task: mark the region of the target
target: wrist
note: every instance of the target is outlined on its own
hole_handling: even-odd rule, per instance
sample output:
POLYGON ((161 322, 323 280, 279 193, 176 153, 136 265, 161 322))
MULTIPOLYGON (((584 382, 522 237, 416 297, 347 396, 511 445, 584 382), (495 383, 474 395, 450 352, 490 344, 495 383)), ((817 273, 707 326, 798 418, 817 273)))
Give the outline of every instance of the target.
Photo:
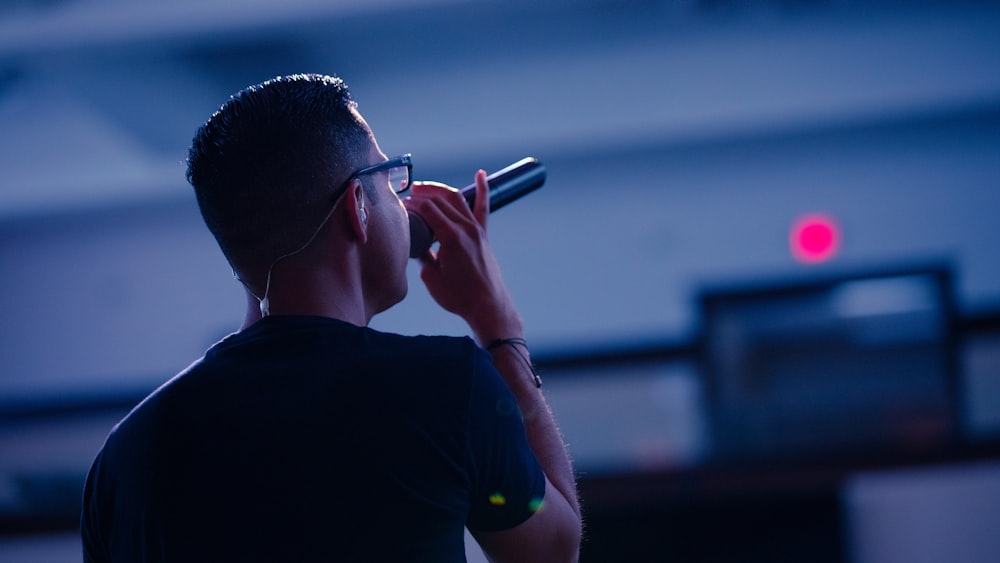
POLYGON ((513 353, 520 360, 530 373, 531 380, 536 389, 542 387, 542 381, 530 359, 527 344, 524 338, 519 337, 505 338, 493 340, 484 346, 496 359, 495 353, 513 353))
POLYGON ((478 343, 485 348, 490 343, 498 339, 523 338, 524 334, 523 324, 520 315, 508 299, 493 303, 487 304, 466 319, 478 343))
POLYGON ((484 348, 488 348, 493 343, 500 341, 515 339, 524 340, 524 334, 523 327, 519 318, 514 320, 498 321, 483 323, 477 326, 471 326, 474 335, 477 342, 484 348))

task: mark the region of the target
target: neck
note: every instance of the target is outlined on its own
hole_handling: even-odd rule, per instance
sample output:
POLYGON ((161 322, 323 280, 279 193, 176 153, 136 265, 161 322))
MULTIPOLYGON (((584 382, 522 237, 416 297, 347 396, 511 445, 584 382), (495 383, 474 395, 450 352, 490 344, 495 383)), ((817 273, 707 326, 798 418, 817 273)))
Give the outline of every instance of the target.
POLYGON ((251 294, 249 290, 245 290, 246 311, 243 323, 239 330, 241 331, 246 329, 258 321, 262 318, 258 300, 251 294))
MULTIPOLYGON (((372 317, 366 303, 360 279, 354 279, 358 268, 306 269, 299 267, 293 261, 275 269, 272 273, 271 285, 268 295, 268 316, 285 315, 301 315, 326 317, 344 321, 359 326, 366 326, 372 317)), ((261 319, 260 302, 247 290, 246 297, 246 312, 241 330, 247 328, 261 319)))

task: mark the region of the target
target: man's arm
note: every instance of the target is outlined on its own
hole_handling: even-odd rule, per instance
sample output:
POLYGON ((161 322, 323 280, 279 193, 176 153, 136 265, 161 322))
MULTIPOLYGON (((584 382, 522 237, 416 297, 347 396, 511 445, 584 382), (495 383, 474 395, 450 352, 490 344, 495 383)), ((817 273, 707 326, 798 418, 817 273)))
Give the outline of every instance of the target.
POLYGON ((572 466, 551 411, 540 388, 536 387, 527 350, 520 344, 507 344, 492 348, 491 353, 495 367, 515 394, 524 417, 528 440, 546 475, 546 489, 542 508, 524 523, 512 529, 498 532, 472 532, 488 557, 495 561, 575 561, 578 557, 581 534, 581 518, 572 466), (520 351, 511 347, 518 346, 520 351))
POLYGON ((486 236, 486 222, 488 214, 488 187, 484 170, 476 174, 477 193, 475 207, 471 211, 463 197, 455 190, 439 184, 415 184, 407 207, 419 214, 433 230, 441 244, 437 252, 430 251, 422 260, 421 276, 433 298, 445 309, 459 315, 468 323, 480 345, 489 348, 494 365, 514 394, 523 413, 528 440, 546 476, 546 490, 542 508, 523 523, 509 530, 473 533, 487 555, 492 561, 575 561, 578 557, 582 525, 572 465, 551 411, 540 388, 536 386, 528 350, 524 343, 522 322, 504 285, 495 259, 486 236), (506 344, 490 345, 501 340, 506 344))

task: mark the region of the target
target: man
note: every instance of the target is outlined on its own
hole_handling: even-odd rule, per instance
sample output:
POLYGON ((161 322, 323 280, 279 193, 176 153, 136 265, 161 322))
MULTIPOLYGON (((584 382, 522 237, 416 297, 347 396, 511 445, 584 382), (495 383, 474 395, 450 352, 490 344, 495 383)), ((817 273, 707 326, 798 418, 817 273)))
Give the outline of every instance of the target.
POLYGON ((464 527, 469 529, 492 561, 549 562, 577 559, 582 524, 570 462, 527 355, 521 320, 504 285, 486 236, 488 201, 485 172, 476 173, 476 202, 472 210, 456 190, 437 183, 411 183, 409 158, 387 159, 339 78, 297 74, 272 80, 237 93, 197 132, 189 155, 188 174, 205 221, 246 290, 248 306, 243 326, 147 398, 113 430, 91 469, 85 490, 82 527, 85 561, 464 561, 464 527), (421 258, 421 277, 437 303, 466 320, 479 346, 469 338, 399 336, 366 328, 372 317, 405 297, 409 242, 407 210, 424 218, 441 244, 421 258), (396 194, 409 189, 405 202, 396 194))

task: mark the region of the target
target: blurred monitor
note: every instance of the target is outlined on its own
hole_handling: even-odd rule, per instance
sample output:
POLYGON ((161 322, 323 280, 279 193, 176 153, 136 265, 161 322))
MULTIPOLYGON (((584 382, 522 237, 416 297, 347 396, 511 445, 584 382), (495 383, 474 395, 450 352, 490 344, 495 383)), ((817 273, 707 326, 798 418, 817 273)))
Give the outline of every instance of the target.
POLYGON ((955 428, 955 348, 951 330, 954 318, 950 271, 945 267, 924 267, 839 276, 742 288, 720 288, 703 291, 700 298, 703 326, 702 370, 705 380, 714 457, 787 456, 878 448, 920 448, 946 440, 955 428))

